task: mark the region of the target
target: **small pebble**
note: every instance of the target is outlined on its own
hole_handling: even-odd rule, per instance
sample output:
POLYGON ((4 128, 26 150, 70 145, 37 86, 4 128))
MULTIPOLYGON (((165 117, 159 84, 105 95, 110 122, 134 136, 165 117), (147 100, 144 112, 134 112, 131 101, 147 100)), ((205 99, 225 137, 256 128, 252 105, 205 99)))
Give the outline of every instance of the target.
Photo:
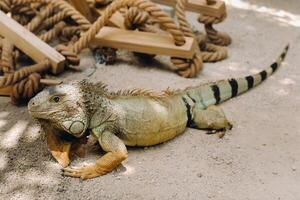
POLYGON ((297 170, 296 166, 292 166, 292 170, 295 171, 297 170))
POLYGON ((202 173, 198 173, 197 176, 200 178, 203 176, 202 173))

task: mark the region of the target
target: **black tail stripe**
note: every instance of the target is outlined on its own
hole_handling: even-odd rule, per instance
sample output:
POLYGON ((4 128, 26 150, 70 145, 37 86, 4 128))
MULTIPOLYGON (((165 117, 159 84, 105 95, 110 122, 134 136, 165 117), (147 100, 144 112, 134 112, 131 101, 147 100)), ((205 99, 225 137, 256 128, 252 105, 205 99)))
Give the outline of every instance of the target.
POLYGON ((264 81, 267 77, 267 72, 264 70, 260 72, 261 80, 262 81, 264 81))
POLYGON ((254 83, 254 79, 253 76, 249 75, 251 76, 247 76, 246 78, 248 85, 248 89, 251 89, 252 88, 254 83))
POLYGON ((278 63, 276 62, 272 64, 271 67, 273 72, 275 72, 276 71, 278 67, 278 63))
POLYGON ((231 87, 232 94, 231 97, 235 97, 237 95, 238 91, 238 83, 235 79, 231 79, 228 81, 231 87))
POLYGON ((213 92, 214 96, 216 100, 216 104, 218 104, 219 103, 221 99, 220 98, 220 90, 218 86, 218 85, 215 84, 211 86, 211 88, 213 92))
POLYGON ((282 53, 280 57, 282 61, 283 60, 284 60, 286 55, 289 48, 289 45, 287 45, 284 52, 282 53))
POLYGON ((192 117, 191 111, 191 107, 187 101, 188 100, 184 97, 182 97, 182 99, 185 105, 187 110, 186 113, 187 111, 187 116, 188 120, 187 123, 187 127, 192 127, 194 124, 192 117))
POLYGON ((196 101, 187 91, 187 95, 195 104, 196 102, 196 101))

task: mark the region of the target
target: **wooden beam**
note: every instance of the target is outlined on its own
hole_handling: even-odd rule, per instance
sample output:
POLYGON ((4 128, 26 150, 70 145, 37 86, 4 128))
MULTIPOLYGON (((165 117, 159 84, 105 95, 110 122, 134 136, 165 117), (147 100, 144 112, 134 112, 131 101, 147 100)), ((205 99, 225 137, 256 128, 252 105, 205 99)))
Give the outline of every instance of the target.
POLYGON ((24 52, 24 53, 35 61, 38 62, 45 60, 46 58, 50 61, 52 68, 52 72, 55 74, 62 72, 64 68, 65 58, 53 48, 41 40, 36 36, 14 20, 7 16, 4 12, 0 11, 0 35, 6 38, 11 42, 18 48, 24 52))
POLYGON ((120 29, 112 27, 103 27, 100 31, 92 41, 91 43, 98 46, 115 48, 120 49, 125 49, 136 52, 152 54, 165 55, 174 57, 187 58, 193 58, 195 50, 196 50, 197 44, 194 38, 185 37, 186 43, 182 46, 176 46, 173 39, 171 35, 167 34, 152 33, 127 30, 120 29))
POLYGON ((0 96, 10 96, 11 95, 12 87, 13 86, 6 86, 8 87, 0 88, 0 96))
POLYGON ((70 0, 71 4, 83 15, 91 22, 93 21, 93 17, 90 9, 88 4, 86 0, 70 0))
MULTIPOLYGON (((122 29, 126 29, 125 26, 124 22, 124 18, 122 14, 118 11, 116 12, 115 12, 109 20, 107 25, 110 26, 117 27, 122 29)), ((103 8, 96 8, 96 10, 101 16, 104 13, 105 7, 103 8)))
MULTIPOLYGON (((215 3, 211 3, 207 4, 206 0, 187 0, 188 2, 186 6, 186 9, 189 11, 195 12, 203 14, 210 16, 217 17, 219 18, 226 13, 226 9, 225 2, 224 2, 220 0, 214 0, 215 3)), ((170 6, 175 6, 176 2, 176 0, 150 0, 156 3, 162 4, 170 6)))

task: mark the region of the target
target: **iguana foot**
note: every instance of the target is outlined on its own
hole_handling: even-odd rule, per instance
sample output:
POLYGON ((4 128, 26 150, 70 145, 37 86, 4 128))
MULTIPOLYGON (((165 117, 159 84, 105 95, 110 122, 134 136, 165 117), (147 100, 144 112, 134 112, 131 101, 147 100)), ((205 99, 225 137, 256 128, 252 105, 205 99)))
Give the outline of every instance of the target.
POLYGON ((69 155, 69 150, 71 146, 71 144, 67 143, 65 144, 63 144, 63 152, 51 151, 52 156, 53 156, 62 167, 66 167, 68 166, 70 162, 69 155))
POLYGON ((216 130, 217 129, 211 129, 207 131, 207 134, 217 134, 219 138, 223 138, 225 136, 226 132, 227 131, 232 129, 233 125, 229 122, 228 121, 228 125, 224 128, 216 130))
POLYGON ((215 133, 219 131, 226 130, 224 131, 229 130, 232 128, 232 124, 228 121, 222 109, 214 105, 211 106, 210 106, 205 110, 199 110, 201 111, 195 110, 194 113, 194 117, 193 121, 196 128, 203 129, 207 129, 212 130, 211 133, 215 133))
POLYGON ((90 165, 88 166, 81 167, 77 168, 73 168, 69 167, 63 169, 63 175, 67 176, 80 178, 83 179, 89 179, 104 175, 107 173, 107 172, 103 170, 99 170, 96 165, 90 165))

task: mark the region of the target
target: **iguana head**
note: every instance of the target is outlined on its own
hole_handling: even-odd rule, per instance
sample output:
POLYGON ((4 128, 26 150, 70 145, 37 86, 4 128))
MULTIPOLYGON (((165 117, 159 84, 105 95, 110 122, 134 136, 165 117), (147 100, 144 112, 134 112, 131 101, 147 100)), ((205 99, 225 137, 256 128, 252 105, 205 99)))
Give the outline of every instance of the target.
POLYGON ((44 90, 31 99, 28 105, 28 109, 31 115, 35 118, 44 120, 48 122, 55 127, 59 129, 63 130, 76 137, 81 137, 87 129, 88 125, 88 117, 82 93, 78 84, 74 83, 75 84, 64 84, 48 88, 44 90))

